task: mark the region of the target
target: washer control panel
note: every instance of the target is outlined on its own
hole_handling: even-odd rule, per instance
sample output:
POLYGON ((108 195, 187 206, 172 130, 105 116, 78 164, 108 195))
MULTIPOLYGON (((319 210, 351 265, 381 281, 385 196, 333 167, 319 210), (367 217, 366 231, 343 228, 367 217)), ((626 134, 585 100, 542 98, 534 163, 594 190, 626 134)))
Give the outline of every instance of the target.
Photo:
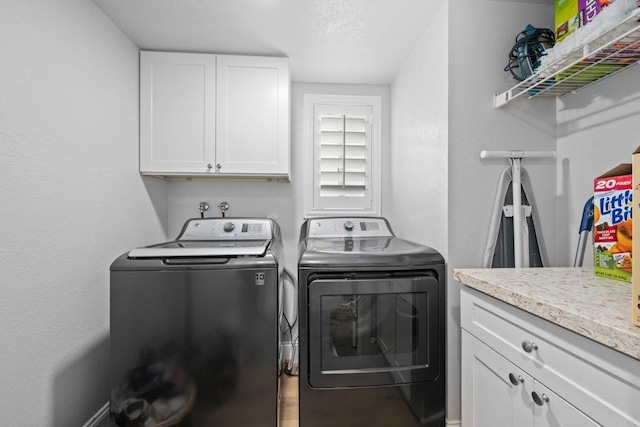
POLYGON ((260 219, 242 219, 220 218, 204 218, 200 219, 191 219, 185 225, 182 232, 177 240, 270 240, 272 237, 272 225, 270 220, 260 219))
POLYGON ((321 218, 308 220, 308 238, 341 238, 350 237, 354 238, 377 237, 392 237, 394 236, 388 226, 387 221, 383 218, 353 217, 347 217, 343 218, 321 218))

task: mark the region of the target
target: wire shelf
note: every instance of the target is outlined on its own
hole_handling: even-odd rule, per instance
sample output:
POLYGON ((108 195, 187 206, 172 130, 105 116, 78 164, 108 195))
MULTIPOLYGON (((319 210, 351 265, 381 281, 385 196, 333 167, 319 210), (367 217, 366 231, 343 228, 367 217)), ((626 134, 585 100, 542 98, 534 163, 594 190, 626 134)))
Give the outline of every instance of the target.
POLYGON ((640 61, 640 9, 634 9, 620 24, 550 64, 546 65, 535 74, 508 90, 494 96, 494 107, 500 107, 520 97, 531 98, 541 96, 561 97, 573 93, 602 79, 610 76, 640 61))

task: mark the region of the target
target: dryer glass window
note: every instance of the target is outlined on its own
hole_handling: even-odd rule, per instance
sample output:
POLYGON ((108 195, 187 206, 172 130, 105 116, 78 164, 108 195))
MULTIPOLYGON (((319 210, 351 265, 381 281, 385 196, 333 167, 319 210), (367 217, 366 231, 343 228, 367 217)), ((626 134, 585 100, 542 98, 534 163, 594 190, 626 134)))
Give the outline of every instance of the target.
POLYGON ((439 375, 438 342, 438 282, 434 277, 426 275, 415 277, 403 277, 380 279, 318 279, 311 282, 308 288, 309 383, 314 387, 363 386, 410 383, 431 380, 439 375))
POLYGON ((322 338, 321 370, 325 372, 345 369, 376 370, 383 368, 403 367, 427 364, 426 344, 422 338, 427 335, 424 322, 427 296, 423 293, 400 293, 390 294, 324 295, 321 299, 321 317, 322 329, 328 332, 322 338))

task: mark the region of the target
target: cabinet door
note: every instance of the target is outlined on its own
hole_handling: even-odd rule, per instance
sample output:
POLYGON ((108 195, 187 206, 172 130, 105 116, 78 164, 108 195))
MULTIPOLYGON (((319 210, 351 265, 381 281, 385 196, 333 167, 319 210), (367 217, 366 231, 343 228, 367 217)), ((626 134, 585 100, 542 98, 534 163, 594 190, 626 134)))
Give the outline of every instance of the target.
POLYGON ((491 427, 504 426, 533 427, 531 391, 533 387, 533 379, 514 365, 467 332, 462 329, 462 425, 466 427, 491 427))
POLYGON ((465 286, 461 292, 461 326, 505 358, 513 362, 538 381, 550 388, 567 402, 600 424, 608 426, 640 427, 640 362, 614 350, 503 302, 465 286), (526 350, 523 344, 530 346, 530 350, 526 350))
POLYGON ((532 395, 532 399, 536 403, 533 405, 534 415, 534 427, 564 427, 568 426, 595 427, 600 425, 556 394, 540 383, 536 381, 534 385, 534 390, 532 395))
POLYGON ((219 55, 217 59, 217 103, 216 148, 217 165, 221 174, 289 175, 289 85, 288 60, 284 58, 252 57, 219 55))
POLYGON ((215 158, 215 55, 159 52, 143 52, 141 53, 140 78, 140 169, 141 173, 176 174, 204 174, 214 172, 215 158))

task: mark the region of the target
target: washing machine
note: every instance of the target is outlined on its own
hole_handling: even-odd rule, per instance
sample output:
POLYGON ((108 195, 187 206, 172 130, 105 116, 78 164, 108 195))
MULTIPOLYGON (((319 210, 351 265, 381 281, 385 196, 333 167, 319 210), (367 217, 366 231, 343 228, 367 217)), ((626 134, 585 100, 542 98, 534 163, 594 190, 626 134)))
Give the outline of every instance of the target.
POLYGON ((339 426, 374 426, 445 426, 445 262, 441 254, 431 248, 396 237, 386 219, 378 217, 334 217, 309 219, 302 224, 299 243, 298 277, 299 289, 299 418, 301 427, 339 426))
POLYGON ((176 240, 132 250, 116 259, 110 267, 110 348, 111 426, 268 426, 278 425, 278 405, 280 361, 279 345, 282 281, 282 241, 278 224, 267 218, 198 218, 187 220, 176 240))

